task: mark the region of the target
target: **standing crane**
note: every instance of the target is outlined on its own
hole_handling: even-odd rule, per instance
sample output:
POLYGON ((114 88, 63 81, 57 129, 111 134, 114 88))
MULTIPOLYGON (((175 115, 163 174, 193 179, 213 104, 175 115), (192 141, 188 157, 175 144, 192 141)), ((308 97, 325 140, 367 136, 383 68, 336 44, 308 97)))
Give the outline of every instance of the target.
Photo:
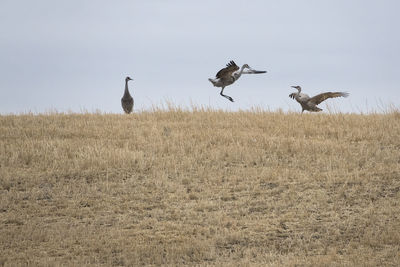
POLYGON ((125 89, 123 97, 121 99, 121 104, 124 111, 127 114, 131 113, 133 109, 134 101, 132 97, 129 92, 128 87, 128 81, 133 80, 133 79, 128 76, 125 79, 125 89))
POLYGON ((222 69, 216 74, 216 78, 213 79, 209 78, 209 81, 216 87, 220 87, 222 88, 220 94, 222 96, 226 98, 232 102, 234 102, 233 98, 227 95, 223 95, 224 88, 232 84, 240 78, 242 74, 255 74, 266 73, 266 71, 258 71, 251 68, 248 64, 244 64, 241 68, 238 67, 235 62, 231 60, 226 66, 226 67, 222 69))
POLYGON ((296 93, 291 93, 288 97, 295 99, 302 107, 302 113, 306 110, 312 112, 318 112, 323 110, 316 106, 317 105, 329 98, 342 97, 347 97, 350 95, 346 92, 327 92, 319 94, 313 97, 308 96, 307 94, 301 93, 301 89, 303 89, 299 86, 291 86, 291 87, 296 89, 299 91, 296 93))

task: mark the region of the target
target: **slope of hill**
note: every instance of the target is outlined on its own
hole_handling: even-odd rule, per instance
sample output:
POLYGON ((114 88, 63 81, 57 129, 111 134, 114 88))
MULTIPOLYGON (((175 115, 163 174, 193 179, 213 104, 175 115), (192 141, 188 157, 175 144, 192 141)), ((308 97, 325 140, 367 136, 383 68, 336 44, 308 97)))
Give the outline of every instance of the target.
POLYGON ((12 115, 0 116, 0 265, 30 264, 35 265, 99 265, 192 264, 245 266, 252 265, 338 264, 343 265, 389 265, 400 263, 400 114, 396 111, 385 114, 304 114, 264 112, 227 112, 207 110, 184 111, 177 110, 145 112, 128 115, 86 114, 12 115))

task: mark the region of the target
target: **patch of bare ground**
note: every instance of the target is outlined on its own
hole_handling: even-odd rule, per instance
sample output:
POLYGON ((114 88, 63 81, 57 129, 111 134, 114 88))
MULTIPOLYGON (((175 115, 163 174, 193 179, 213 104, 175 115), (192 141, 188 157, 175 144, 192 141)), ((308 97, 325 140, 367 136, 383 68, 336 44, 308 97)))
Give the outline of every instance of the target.
POLYGON ((12 115, 0 116, 0 265, 91 265, 96 266, 167 265, 292 266, 296 265, 379 266, 397 265, 400 261, 400 118, 397 112, 364 115, 346 114, 303 114, 255 111, 251 112, 227 112, 207 110, 184 111, 176 109, 169 111, 154 111, 128 115, 86 114, 12 115))

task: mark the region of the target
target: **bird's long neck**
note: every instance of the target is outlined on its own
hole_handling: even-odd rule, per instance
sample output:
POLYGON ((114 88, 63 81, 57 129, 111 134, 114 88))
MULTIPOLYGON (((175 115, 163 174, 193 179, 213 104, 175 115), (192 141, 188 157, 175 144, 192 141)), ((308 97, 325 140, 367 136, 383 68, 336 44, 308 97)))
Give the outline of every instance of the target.
POLYGON ((237 80, 241 77, 241 76, 243 72, 246 67, 243 65, 238 73, 235 73, 234 77, 236 81, 237 80))
POLYGON ((128 80, 126 80, 125 83, 125 89, 124 96, 130 96, 130 94, 128 88, 128 80))

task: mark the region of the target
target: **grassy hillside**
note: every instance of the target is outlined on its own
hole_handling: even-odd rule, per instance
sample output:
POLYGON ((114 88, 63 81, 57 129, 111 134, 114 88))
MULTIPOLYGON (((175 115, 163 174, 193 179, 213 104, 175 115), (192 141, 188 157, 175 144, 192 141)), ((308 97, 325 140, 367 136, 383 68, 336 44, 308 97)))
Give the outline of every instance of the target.
POLYGON ((295 113, 195 111, 170 110, 138 113, 130 115, 70 114, 0 116, 0 265, 30 264, 35 265, 83 264, 90 265, 198 264, 213 265, 325 265, 394 265, 400 263, 400 113, 360 115, 344 114, 299 114, 295 113))

